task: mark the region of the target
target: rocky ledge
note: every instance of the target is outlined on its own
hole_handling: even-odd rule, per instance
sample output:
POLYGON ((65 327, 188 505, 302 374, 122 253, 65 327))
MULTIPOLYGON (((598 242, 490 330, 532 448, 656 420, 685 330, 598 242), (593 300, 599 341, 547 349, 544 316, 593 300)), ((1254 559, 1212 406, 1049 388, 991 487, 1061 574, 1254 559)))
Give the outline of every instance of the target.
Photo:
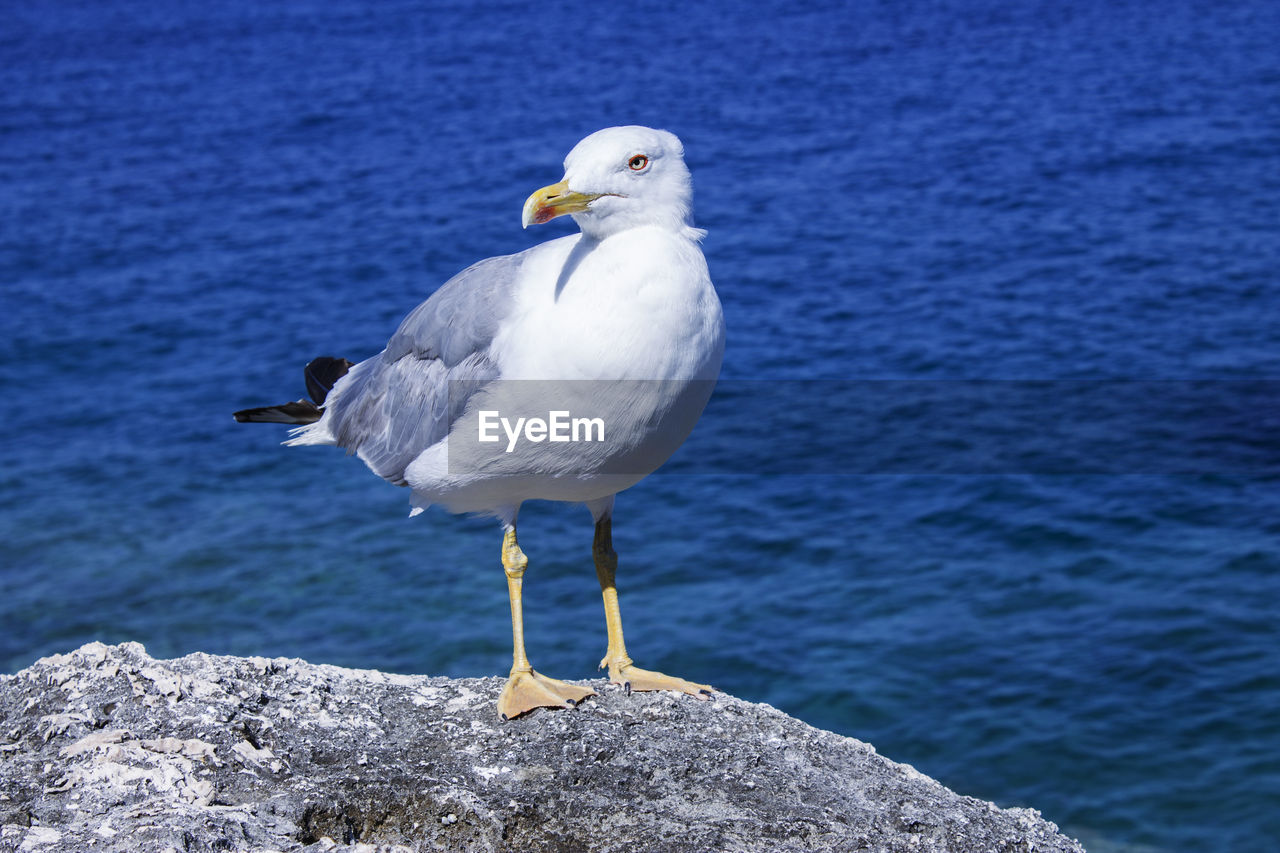
POLYGON ((1007 809, 956 794, 906 765, 890 762, 864 743, 810 727, 772 708, 720 694, 705 702, 667 694, 633 694, 594 683, 600 694, 572 711, 539 710, 515 722, 500 723, 494 708, 502 679, 446 679, 352 670, 291 660, 193 655, 170 661, 154 660, 137 644, 91 644, 0 679, 0 851, 372 851, 1082 851, 1033 810, 1007 809))

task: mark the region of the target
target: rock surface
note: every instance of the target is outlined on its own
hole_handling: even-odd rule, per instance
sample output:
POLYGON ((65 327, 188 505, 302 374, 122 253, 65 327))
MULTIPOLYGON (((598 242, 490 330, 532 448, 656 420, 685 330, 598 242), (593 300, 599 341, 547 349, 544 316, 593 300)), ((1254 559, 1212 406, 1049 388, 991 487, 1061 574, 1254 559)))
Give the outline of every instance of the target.
POLYGON ((707 703, 669 694, 633 694, 594 682, 600 694, 572 711, 539 710, 515 722, 501 723, 494 708, 502 679, 446 679, 351 670, 291 660, 191 655, 171 662, 152 659, 138 643, 91 644, 0 679, 0 851, 414 850, 425 851, 1082 851, 1032 810, 1008 809, 956 794, 911 768, 882 758, 867 744, 813 728, 774 709, 718 694, 707 703))

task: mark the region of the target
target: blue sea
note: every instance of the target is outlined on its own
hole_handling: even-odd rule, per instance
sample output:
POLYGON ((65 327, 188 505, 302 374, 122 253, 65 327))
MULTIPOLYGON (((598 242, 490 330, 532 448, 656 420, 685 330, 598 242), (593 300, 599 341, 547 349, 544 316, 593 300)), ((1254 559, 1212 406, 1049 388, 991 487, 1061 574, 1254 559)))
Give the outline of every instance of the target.
MULTIPOLYGON (((457 676, 505 674, 510 662, 509 614, 494 522, 431 511, 409 520, 407 496, 331 448, 280 448, 281 429, 233 422, 233 410, 301 397, 301 367, 314 355, 373 356, 407 311, 468 263, 571 232, 567 219, 521 231, 520 208, 530 191, 560 179, 562 158, 579 138, 606 125, 662 126, 682 136, 695 183, 696 218, 729 325, 722 389, 670 467, 620 496, 614 524, 627 643, 641 665, 695 679, 861 740, 969 795, 1037 808, 1093 851, 1271 851, 1280 829, 1280 409, 1280 281, 1280 4, 1255 0, 1141 2, 707 3, 109 2, 48 2, 7 5, 0 33, 0 440, 0 666, 8 672, 89 641, 140 641, 157 657, 203 651, 457 676), (1188 450, 1181 421, 1151 403, 1162 383, 1199 425, 1188 450), (969 419, 935 400, 986 401, 992 388, 1014 398, 969 419), (838 419, 785 418, 830 404, 838 419)), ((540 670, 565 678, 592 677, 605 643, 588 514, 580 507, 532 502, 521 515, 529 655, 540 670)))

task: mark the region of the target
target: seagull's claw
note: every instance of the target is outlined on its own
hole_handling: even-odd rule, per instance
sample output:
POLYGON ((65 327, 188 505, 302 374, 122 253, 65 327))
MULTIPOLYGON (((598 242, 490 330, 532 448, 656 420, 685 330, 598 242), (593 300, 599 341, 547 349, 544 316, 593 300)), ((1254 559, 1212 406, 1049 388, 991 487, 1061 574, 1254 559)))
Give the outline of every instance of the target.
POLYGON ((531 670, 512 672, 499 698, 498 710, 503 720, 510 720, 539 707, 563 708, 575 706, 584 699, 595 694, 593 690, 541 675, 531 670))

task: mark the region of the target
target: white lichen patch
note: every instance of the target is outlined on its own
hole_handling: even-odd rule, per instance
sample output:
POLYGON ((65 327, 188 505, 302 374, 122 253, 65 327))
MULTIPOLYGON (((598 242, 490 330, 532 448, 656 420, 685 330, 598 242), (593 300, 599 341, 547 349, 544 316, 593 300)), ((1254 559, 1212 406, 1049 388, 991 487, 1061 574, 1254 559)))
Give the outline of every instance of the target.
POLYGON ((256 767, 264 767, 274 772, 278 772, 282 768, 282 764, 268 747, 264 746, 260 748, 255 747, 247 741, 241 741, 232 746, 232 752, 239 756, 241 760, 256 767))
POLYGON ((130 737, 129 732, 117 728, 95 732, 60 750, 59 755, 65 758, 72 758, 108 745, 121 743, 130 737))
POLYGON ((93 720, 88 714, 79 712, 71 712, 46 715, 40 718, 40 728, 43 739, 46 743, 54 737, 64 734, 70 726, 79 723, 88 723, 93 720))
POLYGON ((215 745, 196 738, 181 739, 174 737, 155 739, 144 739, 140 742, 143 748, 155 752, 173 754, 179 754, 202 763, 210 763, 216 766, 221 766, 223 762, 217 757, 215 745))
POLYGON ((183 697, 183 680, 180 674, 166 668, 158 666, 143 667, 137 674, 137 678, 130 672, 129 677, 137 696, 141 696, 150 691, 146 682, 150 682, 150 688, 163 697, 174 699, 179 699, 183 697))
POLYGON ((444 706, 444 711, 446 714, 453 713, 458 713, 486 700, 478 694, 464 686, 457 690, 458 695, 454 698, 447 701, 444 706))
POLYGON ((440 688, 430 687, 419 687, 412 695, 410 699, 414 705, 420 707, 439 704, 444 693, 440 688))
POLYGON ((222 765, 213 745, 195 738, 181 739, 172 737, 138 740, 124 729, 106 729, 94 732, 59 750, 59 757, 71 762, 54 782, 44 787, 47 794, 71 793, 74 801, 77 789, 93 787, 97 792, 108 791, 121 796, 141 793, 201 806, 208 804, 214 792, 214 785, 197 777, 198 768, 207 764, 222 765))
POLYGON ((510 767, 505 766, 489 767, 475 766, 472 769, 475 774, 480 777, 486 782, 489 782, 500 775, 505 774, 509 774, 512 772, 510 767))
POLYGON ((62 837, 62 833, 51 827, 37 827, 33 826, 27 832, 23 840, 17 849, 21 853, 37 850, 44 846, 58 843, 62 837))

